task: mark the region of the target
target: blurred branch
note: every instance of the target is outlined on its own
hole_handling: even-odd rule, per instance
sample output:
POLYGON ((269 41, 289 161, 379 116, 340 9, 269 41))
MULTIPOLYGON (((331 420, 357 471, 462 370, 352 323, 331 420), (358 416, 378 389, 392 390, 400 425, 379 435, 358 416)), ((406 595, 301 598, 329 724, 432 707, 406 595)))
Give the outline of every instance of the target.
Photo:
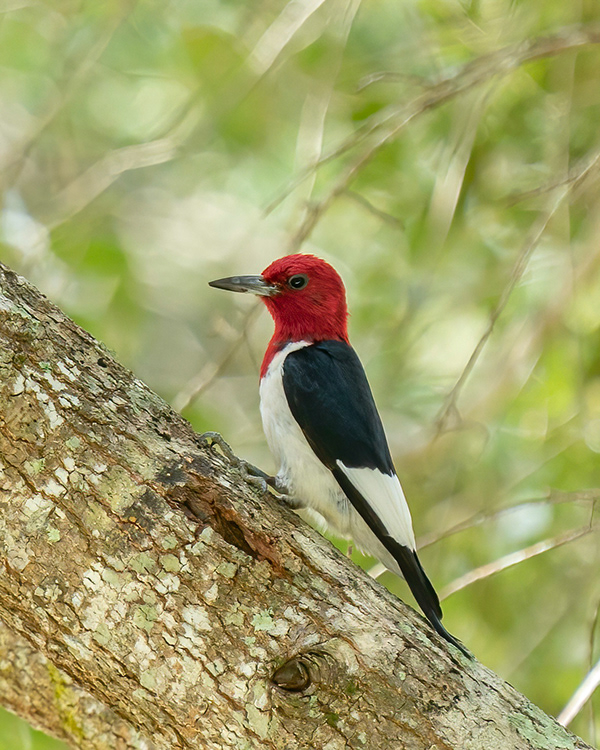
POLYGON ((547 608, 535 609, 528 620, 527 637, 511 639, 511 648, 505 663, 504 672, 509 678, 513 675, 516 680, 518 671, 522 668, 534 653, 561 625, 565 618, 569 618, 575 605, 575 601, 580 594, 577 590, 571 590, 568 597, 552 602, 552 606, 547 608))
POLYGON ((401 219, 387 212, 383 211, 375 206, 365 197, 361 194, 349 189, 345 189, 344 194, 366 209, 368 211, 385 222, 399 229, 404 229, 404 224, 401 219))
POLYGON ((443 531, 425 535, 418 540, 418 548, 423 549, 451 536, 515 512, 531 506, 542 505, 556 505, 566 503, 574 503, 578 502, 593 503, 600 499, 600 489, 592 489, 573 492, 564 492, 554 489, 549 491, 546 497, 533 499, 510 506, 491 511, 481 511, 443 531))
POLYGON ((510 278, 502 293, 496 306, 490 315, 486 329, 477 344, 456 383, 448 395, 435 421, 436 437, 443 432, 456 427, 461 421, 457 406, 457 402, 463 387, 493 331, 496 323, 506 306, 513 291, 521 279, 527 267, 530 258, 537 247, 548 225, 566 198, 577 187, 597 168, 600 161, 600 151, 582 166, 572 171, 570 179, 563 185, 560 194, 555 198, 552 206, 539 216, 533 224, 512 269, 510 278), (449 427, 451 419, 453 424, 449 427))
POLYGON ((46 113, 41 115, 33 127, 16 149, 11 152, 6 163, 0 166, 0 174, 3 192, 17 181, 25 164, 28 155, 42 134, 61 112, 85 80, 87 76, 103 54, 118 28, 124 22, 135 7, 136 0, 128 0, 121 4, 121 8, 110 20, 106 28, 68 78, 63 84, 58 83, 59 93, 54 96, 47 109, 46 113))
MULTIPOLYGON (((600 597, 598 597, 596 603, 595 609, 590 628, 589 635, 588 671, 591 672, 593 667, 594 659, 596 636, 598 625, 600 621, 600 597)), ((588 701, 589 709, 589 729, 591 740, 594 747, 597 746, 596 733, 596 718, 593 700, 588 701)))
POLYGON ((290 0, 275 20, 262 35, 248 57, 248 63, 255 73, 261 76, 265 74, 275 62, 279 56, 305 22, 324 4, 325 0, 309 0, 303 3, 296 0, 290 0))
MULTIPOLYGON (((341 22, 335 29, 334 58, 327 67, 327 79, 310 91, 303 107, 297 142, 297 157, 299 161, 307 163, 309 168, 318 163, 322 153, 326 119, 329 108, 334 87, 340 71, 350 32, 357 12, 360 6, 360 0, 342 0, 344 10, 341 22)), ((303 195, 299 197, 302 210, 300 224, 305 220, 311 205, 310 198, 313 192, 317 174, 316 170, 312 170, 304 184, 303 195)))
MULTIPOLYGON (((477 416, 496 408, 499 394, 506 393, 506 389, 518 375, 520 369, 527 366, 524 360, 533 353, 541 351, 547 336, 552 334, 563 319, 572 301, 574 288, 578 288, 579 284, 590 285, 600 270, 600 220, 594 215, 590 215, 590 223, 593 227, 589 242, 589 251, 580 256, 578 264, 573 270, 573 279, 564 279, 561 289, 548 300, 548 304, 544 314, 527 320, 527 331, 524 337, 513 339, 509 351, 498 351, 488 370, 486 391, 480 391, 477 398, 469 400, 467 409, 461 412, 460 428, 467 428, 470 422, 478 425, 477 416)), ((512 485, 506 488, 507 493, 526 477, 521 474, 513 480, 512 485)), ((521 380, 518 388, 510 398, 514 400, 524 384, 521 380)), ((530 472, 538 470, 532 466, 530 472)))
POLYGON ((525 64, 545 57, 551 57, 588 46, 600 43, 600 27, 567 27, 553 35, 525 41, 482 56, 465 65, 454 75, 424 89, 423 93, 408 103, 394 106, 374 115, 355 133, 323 157, 315 164, 300 172, 265 209, 265 215, 269 214, 315 170, 348 152, 379 131, 384 130, 348 167, 340 180, 320 203, 313 205, 312 210, 292 240, 292 246, 297 247, 308 237, 318 219, 328 208, 334 199, 344 191, 361 168, 365 166, 385 144, 391 140, 410 122, 418 116, 493 78, 506 75, 525 64))
MULTIPOLYGON (((421 550, 451 536, 476 527, 488 522, 531 506, 581 502, 594 504, 600 497, 600 488, 573 492, 563 492, 559 490, 551 490, 546 497, 534 499, 492 511, 481 511, 445 530, 424 535, 417 539, 417 548, 421 550)), ((376 579, 388 569, 379 562, 367 569, 368 574, 376 579)))
POLYGON ((178 140, 172 137, 112 150, 90 167, 59 192, 45 211, 49 217, 44 221, 50 231, 63 223, 82 210, 109 187, 125 172, 165 163, 175 157, 179 144, 178 140))
POLYGON ((589 642, 589 664, 591 669, 594 657, 595 645, 595 640, 596 630, 600 621, 600 598, 597 599, 595 610, 590 629, 589 642))
POLYGON ((574 167, 573 169, 569 170, 566 176, 560 179, 556 179, 530 190, 509 195, 506 200, 506 206, 511 207, 523 201, 549 193, 561 187, 568 186, 577 180, 579 171, 578 167, 574 167))
POLYGON ((131 145, 110 151, 69 183, 43 207, 37 211, 45 225, 51 230, 65 222, 81 211, 106 190, 123 174, 130 171, 166 163, 177 157, 178 152, 195 123, 197 114, 198 92, 195 92, 174 114, 170 123, 164 130, 162 136, 149 142, 131 145))
POLYGON ((36 4, 36 0, 3 0, 3 1, 0 7, 0 13, 10 13, 23 8, 30 7, 36 4))
POLYGON ((466 95, 465 108, 455 107, 452 112, 452 125, 438 167, 429 203, 425 244, 439 252, 445 242, 452 224, 463 188, 466 171, 470 162, 478 130, 492 89, 489 84, 480 89, 466 95))
POLYGON ((526 40, 481 56, 464 65, 456 74, 425 88, 422 94, 411 102, 390 107, 374 115, 357 134, 353 134, 325 158, 330 159, 339 157, 376 131, 390 124, 392 129, 385 134, 386 142, 403 127, 406 121, 463 93, 480 84, 499 76, 507 75, 523 65, 536 60, 561 54, 587 46, 600 43, 600 26, 590 26, 568 27, 558 30, 555 34, 526 40))
POLYGON ((588 673, 582 682, 578 687, 569 701, 557 717, 557 721, 564 726, 567 727, 585 705, 600 684, 600 659, 588 673))
POLYGON ((432 85, 431 81, 424 77, 408 73, 401 73, 390 71, 381 71, 367 75, 359 81, 356 89, 357 94, 369 87, 377 83, 408 83, 422 89, 428 88, 432 85))
POLYGON ((223 371, 238 351, 242 342, 246 339, 248 331, 256 318, 263 308, 261 301, 257 300, 248 312, 245 317, 242 329, 231 342, 229 347, 218 362, 212 361, 208 362, 195 377, 188 382, 172 400, 172 408, 180 413, 186 408, 211 385, 214 381, 223 371))
POLYGON ((456 579, 441 590, 439 598, 442 600, 476 582, 491 576, 550 550, 555 549, 582 537, 591 532, 593 528, 590 524, 577 529, 571 530, 504 556, 492 562, 474 569, 456 579))

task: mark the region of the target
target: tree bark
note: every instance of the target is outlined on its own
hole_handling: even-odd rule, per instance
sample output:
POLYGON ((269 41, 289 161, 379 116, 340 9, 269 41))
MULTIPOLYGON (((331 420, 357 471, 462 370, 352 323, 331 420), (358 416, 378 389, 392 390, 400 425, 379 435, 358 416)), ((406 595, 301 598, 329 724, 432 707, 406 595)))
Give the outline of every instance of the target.
POLYGON ((32 723, 79 748, 327 749, 382 748, 473 750, 588 747, 484 667, 441 641, 422 618, 362 572, 271 495, 245 483, 240 467, 194 433, 189 424, 23 279, 0 265, 0 619, 0 701, 32 723))

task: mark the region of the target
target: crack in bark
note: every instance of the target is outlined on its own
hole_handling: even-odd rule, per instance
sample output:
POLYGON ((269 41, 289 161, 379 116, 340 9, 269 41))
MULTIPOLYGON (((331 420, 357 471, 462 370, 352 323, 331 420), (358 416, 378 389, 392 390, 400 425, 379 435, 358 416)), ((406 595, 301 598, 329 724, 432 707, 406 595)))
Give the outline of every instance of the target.
MULTIPOLYGON (((210 526, 227 542, 257 561, 268 560, 278 576, 288 576, 275 545, 263 536, 253 533, 234 507, 223 497, 223 487, 216 481, 214 468, 205 456, 188 457, 187 463, 175 462, 164 467, 156 476, 157 483, 168 491, 165 498, 168 502, 188 508, 201 526, 210 526)), ((140 500, 145 501, 150 490, 140 500)))

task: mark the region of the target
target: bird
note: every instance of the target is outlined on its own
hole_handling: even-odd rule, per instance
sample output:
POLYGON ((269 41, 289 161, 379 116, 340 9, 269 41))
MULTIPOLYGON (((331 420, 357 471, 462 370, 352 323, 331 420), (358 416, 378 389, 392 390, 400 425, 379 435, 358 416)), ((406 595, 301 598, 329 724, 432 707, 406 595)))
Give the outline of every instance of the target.
POLYGON ((232 276, 208 282, 211 287, 230 291, 254 293, 262 299, 274 321, 274 333, 266 349, 260 371, 260 410, 267 443, 280 468, 271 482, 294 510, 307 512, 318 524, 340 537, 352 540, 363 551, 375 557, 387 568, 405 579, 416 601, 435 631, 464 654, 470 656, 464 645, 443 627, 439 599, 419 560, 410 511, 393 463, 383 426, 363 367, 348 338, 348 311, 345 288, 341 277, 329 263, 312 254, 296 253, 275 260, 259 275, 232 276))

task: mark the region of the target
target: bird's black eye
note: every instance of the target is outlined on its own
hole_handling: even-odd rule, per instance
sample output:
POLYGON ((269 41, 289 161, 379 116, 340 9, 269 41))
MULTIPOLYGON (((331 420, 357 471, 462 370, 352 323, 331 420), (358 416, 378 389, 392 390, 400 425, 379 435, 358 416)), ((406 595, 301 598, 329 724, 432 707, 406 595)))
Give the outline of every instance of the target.
POLYGON ((290 277, 287 283, 290 288, 294 290, 298 290, 302 289, 306 287, 308 283, 308 277, 304 274, 297 274, 290 277))

